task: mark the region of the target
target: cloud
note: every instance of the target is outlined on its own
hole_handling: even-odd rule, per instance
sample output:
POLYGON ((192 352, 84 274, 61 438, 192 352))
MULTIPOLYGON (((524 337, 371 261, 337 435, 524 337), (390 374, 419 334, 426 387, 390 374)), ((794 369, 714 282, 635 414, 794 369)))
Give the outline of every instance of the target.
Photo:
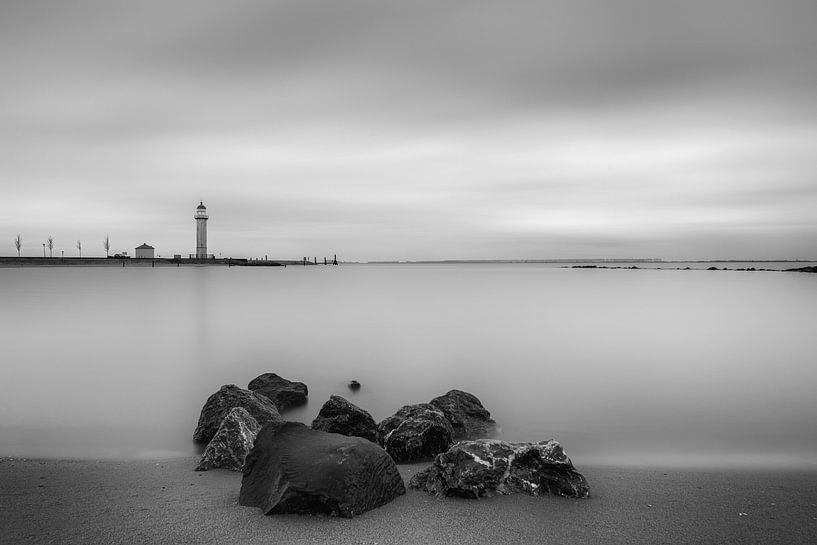
POLYGON ((158 3, 44 2, 7 3, 0 7, 0 58, 5 74, 0 103, 0 254, 12 253, 11 236, 23 230, 36 240, 56 229, 71 237, 97 238, 104 228, 136 244, 149 235, 154 245, 180 251, 190 244, 190 209, 204 199, 213 212, 212 242, 231 254, 257 254, 261 245, 289 257, 331 246, 359 258, 502 257, 582 255, 626 251, 631 255, 728 254, 741 243, 753 256, 776 254, 781 247, 807 253, 814 230, 816 133, 817 37, 810 27, 817 14, 814 2, 723 1, 672 3, 639 1, 465 2, 202 2, 187 0, 158 3))

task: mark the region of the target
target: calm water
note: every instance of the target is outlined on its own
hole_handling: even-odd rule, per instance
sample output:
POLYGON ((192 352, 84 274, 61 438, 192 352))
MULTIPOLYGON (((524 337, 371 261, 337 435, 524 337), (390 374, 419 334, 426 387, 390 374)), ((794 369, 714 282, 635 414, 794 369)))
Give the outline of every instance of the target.
POLYGON ((795 273, 649 270, 576 270, 544 265, 361 265, 273 268, 184 267, 180 268, 0 268, 0 369, 4 394, 0 398, 0 456, 121 458, 174 456, 195 453, 190 438, 204 400, 223 383, 245 385, 259 373, 272 372, 308 383, 311 403, 285 417, 309 423, 331 393, 341 394, 382 420, 404 404, 426 401, 455 387, 475 393, 493 414, 508 440, 559 439, 576 463, 817 466, 817 340, 812 319, 817 303, 817 275, 795 273), (361 391, 353 395, 344 385, 352 378, 364 383, 361 391))

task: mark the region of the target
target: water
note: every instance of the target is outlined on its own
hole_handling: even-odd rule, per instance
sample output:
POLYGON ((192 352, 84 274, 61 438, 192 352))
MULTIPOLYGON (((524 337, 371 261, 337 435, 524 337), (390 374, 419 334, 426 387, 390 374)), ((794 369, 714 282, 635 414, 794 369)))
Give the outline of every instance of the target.
POLYGON ((126 458, 186 455, 197 451, 190 438, 205 398, 225 383, 244 386, 257 375, 268 371, 309 384, 310 404, 284 416, 309 423, 331 393, 341 394, 382 420, 404 404, 427 401, 454 387, 470 391, 485 403, 509 440, 559 439, 575 463, 723 466, 817 466, 817 335, 813 334, 813 309, 817 308, 817 275, 772 272, 576 269, 540 264, 412 265, 302 267, 0 268, 0 370, 4 392, 0 399, 0 456, 126 458), (356 394, 345 387, 349 379, 358 379, 364 387, 356 394))

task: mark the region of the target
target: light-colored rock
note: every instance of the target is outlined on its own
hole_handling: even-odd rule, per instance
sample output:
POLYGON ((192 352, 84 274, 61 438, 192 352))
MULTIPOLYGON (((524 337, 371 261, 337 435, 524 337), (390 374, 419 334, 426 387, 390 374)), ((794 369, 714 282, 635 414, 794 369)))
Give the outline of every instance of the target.
POLYGON ((206 444, 212 440, 223 420, 233 407, 243 407, 262 426, 270 422, 282 420, 275 405, 266 397, 231 384, 223 386, 208 398, 202 409, 197 426, 193 435, 194 441, 206 444))
POLYGON ((525 493, 537 496, 548 493, 579 498, 589 497, 589 486, 585 478, 576 470, 559 443, 554 440, 531 443, 510 443, 497 440, 483 439, 472 441, 463 441, 455 444, 447 451, 437 456, 431 466, 411 479, 410 486, 438 496, 455 496, 474 498, 499 494, 525 493))
POLYGON ((206 448, 201 460, 196 468, 197 471, 205 471, 216 468, 221 468, 239 471, 243 469, 246 457, 253 447, 260 426, 254 418, 242 407, 234 407, 223 420, 215 435, 206 448))

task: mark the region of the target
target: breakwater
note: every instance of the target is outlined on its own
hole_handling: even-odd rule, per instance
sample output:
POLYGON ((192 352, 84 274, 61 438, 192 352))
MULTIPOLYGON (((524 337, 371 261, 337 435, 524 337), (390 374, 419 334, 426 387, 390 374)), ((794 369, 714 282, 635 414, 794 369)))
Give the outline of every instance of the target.
POLYGON ((194 259, 184 258, 180 259, 166 258, 139 258, 71 257, 0 257, 0 267, 67 267, 71 266, 100 267, 145 267, 195 265, 203 266, 271 266, 302 265, 301 261, 291 260, 267 260, 239 258, 194 259))

